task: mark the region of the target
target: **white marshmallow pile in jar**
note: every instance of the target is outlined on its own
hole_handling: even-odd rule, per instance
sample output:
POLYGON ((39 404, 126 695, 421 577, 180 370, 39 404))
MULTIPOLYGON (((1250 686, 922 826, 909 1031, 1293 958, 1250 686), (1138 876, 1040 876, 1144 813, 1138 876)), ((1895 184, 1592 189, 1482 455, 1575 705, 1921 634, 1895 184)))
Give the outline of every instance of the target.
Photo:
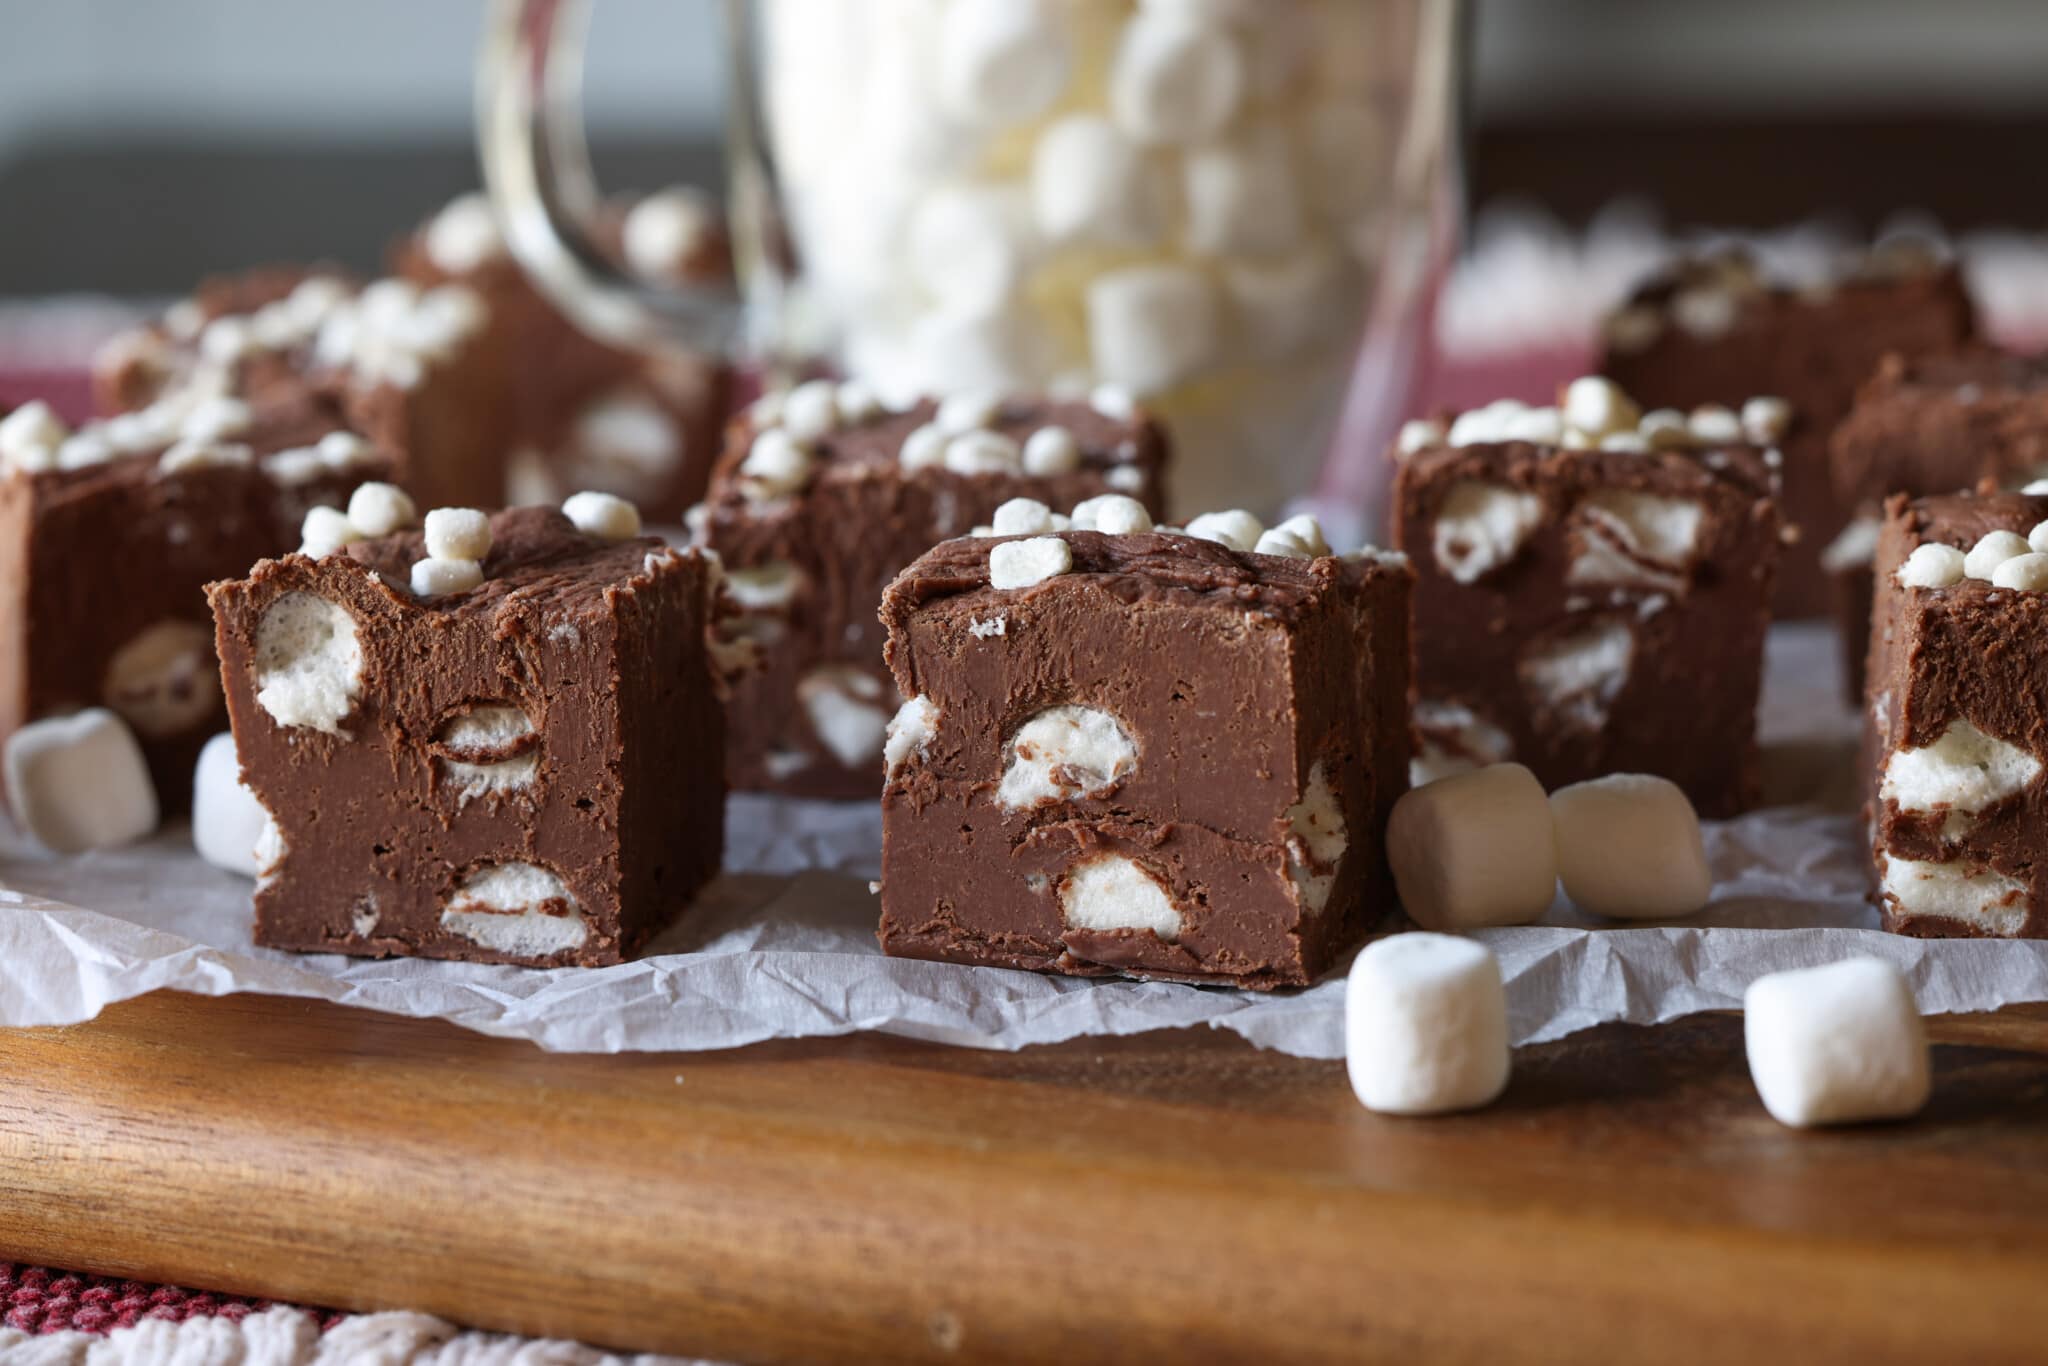
POLYGON ((766 96, 773 149, 804 267, 803 300, 812 322, 833 337, 846 369, 891 400, 974 389, 1082 394, 1101 383, 1132 391, 1175 425, 1175 493, 1192 506, 1275 506, 1309 485, 1332 430, 1368 305, 1369 268, 1385 236, 1394 142, 1413 72, 1416 0, 772 0, 765 6, 766 96))

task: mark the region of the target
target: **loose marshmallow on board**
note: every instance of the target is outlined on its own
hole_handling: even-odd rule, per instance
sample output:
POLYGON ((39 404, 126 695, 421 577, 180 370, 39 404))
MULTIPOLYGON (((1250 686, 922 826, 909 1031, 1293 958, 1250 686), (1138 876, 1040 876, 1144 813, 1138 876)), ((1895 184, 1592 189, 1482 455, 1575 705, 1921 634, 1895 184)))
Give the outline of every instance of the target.
POLYGON ((1860 956, 1820 967, 1769 974, 1752 982, 1745 995, 1745 1039, 1751 1075, 1767 1111, 1782 1124, 1803 1127, 1906 1117, 1924 1106, 1931 1090, 1927 1036, 1910 988, 1896 966, 1879 959, 1860 956))
POLYGON ((239 760, 231 733, 215 735, 202 750, 195 770, 192 821, 193 844, 202 859, 218 869, 252 878, 263 872, 256 849, 271 821, 266 810, 240 778, 239 760))
POLYGON ((1446 777, 1407 792, 1394 804, 1387 835, 1388 855, 1402 905, 1412 919, 1426 929, 1445 930, 1529 923, 1542 915, 1554 899, 1558 870, 1552 812, 1541 784, 1527 767, 1509 762, 1446 777))
POLYGON ((1616 774, 1559 788, 1549 799, 1554 820, 1558 868, 1566 896, 1583 911, 1615 919, 1665 919, 1693 914, 1707 905, 1713 884, 1695 811, 1682 789, 1665 778, 1642 774, 1616 774))
POLYGON ((19 827, 45 847, 62 855, 120 846, 148 836, 158 825, 159 807, 144 756, 129 726, 110 709, 95 708, 30 723, 11 733, 0 756, 8 804, 19 827))
POLYGON ((1353 962, 1346 993, 1346 1061, 1354 1092, 1365 1107, 1387 1114, 1428 1115, 1471 1109, 1491 1103, 1506 1086, 1511 1066, 1504 985, 1497 960, 1484 946, 1460 937, 1428 933, 1402 933, 1371 943, 1353 962))

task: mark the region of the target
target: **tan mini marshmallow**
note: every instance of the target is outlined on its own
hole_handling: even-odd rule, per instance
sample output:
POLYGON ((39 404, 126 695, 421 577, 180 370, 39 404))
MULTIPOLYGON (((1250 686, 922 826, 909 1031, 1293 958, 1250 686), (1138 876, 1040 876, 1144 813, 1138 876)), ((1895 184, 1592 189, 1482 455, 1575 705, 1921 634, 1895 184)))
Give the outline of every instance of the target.
POLYGON ((1403 907, 1416 923, 1430 930, 1447 930, 1529 923, 1542 915, 1554 898, 1558 872, 1551 807, 1540 783, 1527 767, 1509 762, 1447 777, 1405 793, 1394 806, 1387 834, 1388 854, 1403 907))
POLYGON ((1549 799, 1554 822, 1558 868, 1566 896, 1582 910, 1617 920, 1664 919, 1694 914, 1708 903, 1712 886, 1698 818, 1683 790, 1665 778, 1641 774, 1616 774, 1560 788, 1549 799))

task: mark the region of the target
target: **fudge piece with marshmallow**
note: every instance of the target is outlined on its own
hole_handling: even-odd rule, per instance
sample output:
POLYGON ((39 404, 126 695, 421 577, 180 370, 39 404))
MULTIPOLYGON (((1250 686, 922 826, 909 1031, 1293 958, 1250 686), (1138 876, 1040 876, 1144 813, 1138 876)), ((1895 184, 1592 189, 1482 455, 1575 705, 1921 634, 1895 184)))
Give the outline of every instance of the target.
POLYGON ((0 742, 33 722, 89 707, 109 707, 136 733, 165 812, 183 811, 190 797, 193 765, 207 738, 220 729, 224 713, 203 586, 297 545, 310 508, 345 504, 359 484, 391 477, 394 458, 350 431, 334 397, 289 386, 248 402, 180 390, 143 409, 72 431, 41 403, 27 404, 0 423, 0 742))
POLYGON ((353 542, 322 557, 287 555, 210 589, 228 703, 244 779, 275 829, 259 860, 255 941, 283 949, 559 966, 622 962, 676 917, 719 866, 723 823, 723 716, 706 640, 717 575, 711 558, 631 535, 632 523, 523 507, 487 517, 466 509, 434 509, 419 529, 353 542))
POLYGON ((1839 501, 1860 510, 1858 521, 1831 547, 1829 568, 1837 585, 1837 607, 1852 702, 1861 704, 1874 583, 1871 568, 1883 500, 1891 494, 1928 495, 1986 486, 2013 490, 2048 476, 2048 361, 1975 346, 1952 354, 1913 357, 1889 354, 1857 395, 1854 407, 1834 431, 1830 447, 1831 472, 1839 501))
MULTIPOLYGON (((424 289, 456 282, 480 297, 504 359, 498 402, 512 414, 504 491, 492 497, 516 504, 558 502, 574 490, 604 491, 633 501, 651 521, 673 525, 704 493, 729 401, 729 372, 720 359, 677 350, 645 351, 613 345, 585 334, 537 288, 508 250, 486 198, 475 194, 459 197, 392 249, 392 270, 424 289)), ((609 207, 596 228, 597 237, 642 277, 675 287, 718 287, 731 276, 729 252, 718 217, 698 196, 675 189, 609 207)))
POLYGON ((1773 443, 1786 421, 1783 403, 1754 399, 1740 416, 1724 408, 1644 415, 1609 381, 1588 378, 1568 385, 1560 408, 1497 404, 1443 423, 1410 423, 1396 452, 1396 540, 1416 564, 1418 782, 1475 765, 1513 760, 1528 766, 1548 789, 1616 772, 1649 773, 1677 782, 1705 815, 1729 816, 1755 801, 1758 781, 1755 717, 1780 531, 1773 443))
POLYGON ((333 408, 346 425, 398 459, 398 480, 425 503, 499 503, 511 426, 501 391, 501 341, 489 327, 481 297, 459 284, 423 289, 400 279, 384 279, 363 287, 331 270, 273 269, 205 282, 193 297, 172 305, 158 322, 113 339, 95 361, 95 388, 103 412, 128 413, 175 395, 224 396, 252 402, 297 391, 333 408))
POLYGON ((2048 937, 2048 862, 2040 854, 2048 835, 2041 778, 2048 749, 2048 694, 2042 687, 2039 642, 2048 627, 2048 495, 1992 492, 1889 499, 1875 561, 1876 582, 1865 722, 1866 769, 1876 892, 1887 930, 1921 936, 2048 937))
MULTIPOLYGON (((918 559, 887 590, 888 659, 903 701, 886 739, 881 945, 891 955, 1085 975, 1129 974, 1266 989, 1310 983, 1334 964, 1393 903, 1383 844, 1390 808, 1407 788, 1410 568, 1398 554, 1331 555, 1311 523, 1260 537, 1258 552, 1176 531, 1067 531, 946 541, 918 559)), ((1189 531, 1221 530, 1199 518, 1189 531)))
POLYGON ((761 652, 762 668, 736 683, 730 713, 733 785, 812 797, 872 799, 880 786, 883 731, 894 704, 876 609, 890 580, 933 544, 990 522, 1000 506, 1023 497, 1066 508, 1098 495, 1124 494, 1148 516, 1159 512, 1167 439, 1162 427, 1120 395, 1103 392, 1087 403, 967 394, 897 412, 883 409, 859 385, 817 381, 758 403, 733 422, 708 501, 692 522, 697 541, 721 554, 744 634, 761 652))
POLYGON ((1768 280, 1747 257, 1735 254, 1680 262, 1637 290, 1629 302, 1607 320, 1601 371, 1649 408, 1737 404, 1756 394, 1772 394, 1789 401, 1796 421, 1784 435, 1784 520, 1795 538, 1785 550, 1775 606, 1779 617, 1815 617, 1829 612, 1833 590, 1820 558, 1853 517, 1857 506, 1838 497, 1829 470, 1828 440, 1862 386, 1888 352, 1912 355, 1945 352, 1967 344, 1978 334, 1975 310, 1959 270, 1908 242, 1871 250, 1824 283, 1798 287, 1768 280))

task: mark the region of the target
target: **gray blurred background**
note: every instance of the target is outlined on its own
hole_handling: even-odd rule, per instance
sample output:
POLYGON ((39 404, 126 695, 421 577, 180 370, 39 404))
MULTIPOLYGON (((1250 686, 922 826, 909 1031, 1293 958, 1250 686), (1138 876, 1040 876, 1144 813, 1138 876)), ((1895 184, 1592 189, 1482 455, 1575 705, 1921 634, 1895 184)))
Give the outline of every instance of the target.
MULTIPOLYGON (((0 295, 87 289, 126 293, 171 293, 206 271, 270 259, 324 257, 367 268, 395 230, 476 181, 469 139, 471 65, 483 7, 473 0, 0 0, 0 295)), ((1622 191, 1646 195, 1672 222, 1770 226, 1827 211, 1871 222, 1900 207, 1926 208, 1954 227, 2048 223, 2048 188, 2034 172, 2048 116, 2048 2, 2019 0, 1477 0, 1469 65, 1470 163, 1474 202, 1524 196, 1577 223, 1622 191)), ((715 175, 717 114, 723 99, 717 0, 603 0, 593 36, 589 116, 607 183, 621 189, 715 175)))

